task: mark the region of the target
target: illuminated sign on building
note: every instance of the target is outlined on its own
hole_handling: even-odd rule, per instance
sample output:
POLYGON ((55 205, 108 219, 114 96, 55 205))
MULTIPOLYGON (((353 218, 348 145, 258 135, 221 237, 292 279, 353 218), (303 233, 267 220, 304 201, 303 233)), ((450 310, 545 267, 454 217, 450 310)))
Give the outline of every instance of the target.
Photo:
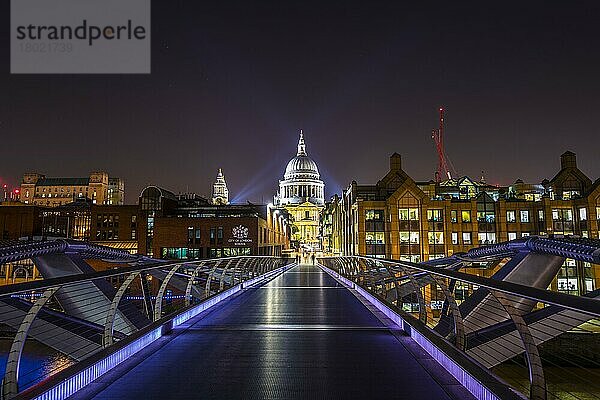
POLYGON ((248 237, 249 235, 249 230, 246 226, 240 225, 232 228, 232 234, 233 238, 229 239, 229 243, 232 243, 237 246, 242 246, 247 244, 252 243, 252 239, 248 237))

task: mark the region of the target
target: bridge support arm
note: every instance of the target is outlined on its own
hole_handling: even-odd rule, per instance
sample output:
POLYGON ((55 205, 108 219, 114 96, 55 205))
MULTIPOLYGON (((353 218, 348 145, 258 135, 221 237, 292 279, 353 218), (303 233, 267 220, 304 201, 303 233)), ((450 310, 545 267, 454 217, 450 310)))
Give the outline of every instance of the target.
POLYGON ((140 272, 134 272, 128 275, 128 276, 118 289, 112 301, 105 320, 104 328, 103 343, 103 347, 109 347, 113 342, 113 335, 114 323, 119 304, 126 290, 136 277, 140 275, 140 272))
POLYGON ((162 303, 163 297, 169 282, 177 270, 182 266, 177 265, 172 267, 166 276, 161 285, 157 294, 156 300, 154 308, 154 322, 161 318, 162 314, 162 303))
POLYGON ((496 291, 492 291, 492 293, 508 314, 513 322, 518 332, 524 347, 529 371, 530 387, 530 400, 547 400, 547 393, 544 372, 539 351, 530 330, 519 311, 513 306, 514 302, 509 299, 504 293, 496 291))
POLYGON ((6 365, 6 369, 2 385, 2 395, 4 400, 9 400, 18 394, 18 375, 22 353, 26 342, 27 336, 32 325, 39 312, 53 295, 58 291, 60 287, 54 287, 45 290, 42 295, 29 310, 19 327, 11 346, 6 365))

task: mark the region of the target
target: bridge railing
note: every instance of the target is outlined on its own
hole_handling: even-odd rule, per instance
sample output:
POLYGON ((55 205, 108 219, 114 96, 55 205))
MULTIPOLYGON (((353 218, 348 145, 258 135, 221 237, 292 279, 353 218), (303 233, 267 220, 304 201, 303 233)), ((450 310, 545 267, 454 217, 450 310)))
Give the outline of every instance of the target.
POLYGON ((25 398, 65 398, 106 371, 107 365, 121 361, 171 329, 245 287, 255 284, 286 268, 291 261, 285 258, 262 256, 240 256, 235 257, 179 262, 170 262, 146 259, 118 268, 86 274, 73 275, 0 287, 0 371, 2 375, 2 399, 25 398))
POLYGON ((449 268, 442 268, 421 264, 356 256, 321 258, 320 263, 362 288, 386 304, 410 325, 425 327, 428 331, 480 366, 486 369, 532 399, 587 399, 600 398, 600 302, 594 298, 600 291, 592 292, 589 297, 574 296, 459 272, 449 268))

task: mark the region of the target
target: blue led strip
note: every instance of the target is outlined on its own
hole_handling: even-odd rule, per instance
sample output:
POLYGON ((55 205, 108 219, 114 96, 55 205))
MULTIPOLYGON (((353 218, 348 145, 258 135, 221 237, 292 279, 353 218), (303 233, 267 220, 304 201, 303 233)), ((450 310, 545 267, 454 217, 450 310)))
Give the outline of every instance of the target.
POLYGON ((349 288, 353 289, 366 299, 370 303, 394 322, 398 326, 406 332, 410 332, 411 338, 430 355, 474 396, 478 399, 485 400, 499 400, 501 399, 459 365, 440 349, 413 327, 397 313, 366 290, 353 282, 334 271, 322 265, 319 265, 323 270, 340 281, 349 288), (404 328, 409 326, 409 330, 404 328))
POLYGON ((35 398, 37 400, 54 400, 65 399, 124 361, 137 352, 161 337, 161 327, 157 327, 141 337, 103 359, 88 367, 69 378, 63 381, 35 398))
MULTIPOLYGON (((163 326, 159 326, 118 350, 72 376, 66 379, 37 396, 32 399, 38 400, 62 400, 67 398, 86 386, 139 351, 143 349, 161 337, 163 326)), ((180 314, 173 318, 173 327, 180 325, 197 315, 246 288, 265 283, 266 281, 283 272, 291 266, 289 264, 262 275, 243 282, 224 291, 180 314)))

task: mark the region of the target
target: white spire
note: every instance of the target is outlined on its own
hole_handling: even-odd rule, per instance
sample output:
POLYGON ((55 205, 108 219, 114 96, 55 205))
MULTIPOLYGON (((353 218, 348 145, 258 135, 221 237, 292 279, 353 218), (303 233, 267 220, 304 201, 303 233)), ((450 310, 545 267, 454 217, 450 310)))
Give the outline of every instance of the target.
POLYGON ((216 181, 213 186, 213 193, 212 200, 213 204, 229 204, 229 195, 228 190, 224 176, 220 167, 217 176, 216 181))
POLYGON ((304 138, 303 131, 301 128, 300 132, 300 136, 298 144, 298 149, 297 156, 307 156, 305 143, 304 138))

